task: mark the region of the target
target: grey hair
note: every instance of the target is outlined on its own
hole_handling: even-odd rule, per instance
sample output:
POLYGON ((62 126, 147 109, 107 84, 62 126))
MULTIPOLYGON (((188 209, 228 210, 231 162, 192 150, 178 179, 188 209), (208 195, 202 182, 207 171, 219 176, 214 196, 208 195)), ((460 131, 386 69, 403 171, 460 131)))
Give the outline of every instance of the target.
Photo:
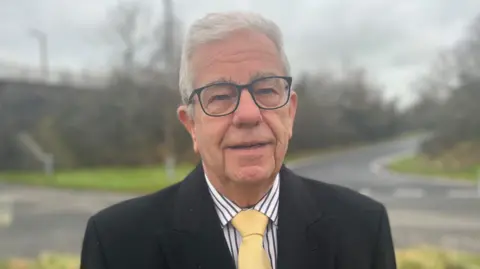
POLYGON ((272 21, 263 17, 256 13, 240 11, 234 12, 211 13, 193 23, 188 32, 182 49, 179 76, 179 88, 183 103, 187 104, 190 96, 193 90, 193 83, 194 75, 190 63, 191 58, 196 48, 200 45, 225 38, 234 31, 247 29, 257 31, 267 36, 274 44, 278 50, 287 75, 290 75, 290 66, 284 50, 283 37, 280 28, 272 21))

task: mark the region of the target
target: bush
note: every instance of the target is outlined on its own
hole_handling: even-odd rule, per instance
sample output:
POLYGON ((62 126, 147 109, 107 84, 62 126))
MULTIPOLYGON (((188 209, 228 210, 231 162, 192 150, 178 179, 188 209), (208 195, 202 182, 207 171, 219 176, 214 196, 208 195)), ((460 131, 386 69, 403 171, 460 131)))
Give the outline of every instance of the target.
POLYGON ((480 257, 475 257, 475 256, 452 251, 445 251, 431 247, 423 246, 423 247, 401 250, 397 250, 397 264, 398 269, 480 269, 480 257))
POLYGON ((35 260, 17 259, 13 259, 7 263, 6 269, 78 269, 80 265, 80 261, 78 256, 73 255, 69 254, 49 253, 43 253, 35 260))

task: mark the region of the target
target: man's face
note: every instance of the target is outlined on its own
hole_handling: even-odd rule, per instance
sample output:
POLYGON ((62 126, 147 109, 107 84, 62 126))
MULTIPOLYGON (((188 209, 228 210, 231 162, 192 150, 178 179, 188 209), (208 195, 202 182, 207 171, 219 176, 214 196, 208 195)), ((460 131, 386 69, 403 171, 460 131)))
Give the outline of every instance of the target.
MULTIPOLYGON (((178 116, 191 135, 195 151, 200 154, 207 173, 211 173, 223 180, 228 180, 238 183, 258 183, 270 179, 279 171, 287 150, 288 142, 291 137, 297 102, 296 94, 291 92, 289 103, 285 106, 275 110, 264 110, 258 108, 249 92, 245 89, 241 92, 239 106, 234 113, 219 117, 213 117, 205 114, 198 101, 194 101, 194 114, 193 119, 189 118, 186 106, 181 106, 178 111, 178 116), (263 146, 249 147, 236 147, 245 144, 261 142, 263 146)), ((243 30, 235 32, 226 39, 205 44, 197 48, 192 57, 192 66, 194 73, 194 89, 214 82, 227 80, 239 84, 246 84, 264 74, 281 76, 285 75, 284 67, 277 49, 272 41, 262 34, 252 31, 243 30)))

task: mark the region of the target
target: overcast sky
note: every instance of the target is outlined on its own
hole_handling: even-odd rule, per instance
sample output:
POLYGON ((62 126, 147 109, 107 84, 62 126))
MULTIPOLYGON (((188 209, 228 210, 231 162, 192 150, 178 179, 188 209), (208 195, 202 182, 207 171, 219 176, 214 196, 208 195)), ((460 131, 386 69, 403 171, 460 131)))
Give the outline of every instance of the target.
MULTIPOLYGON (((395 95, 410 99, 409 84, 426 69, 438 52, 457 41, 465 32, 465 28, 480 11, 480 0, 405 0, 401 1, 385 0, 248 0, 175 0, 174 7, 178 16, 187 24, 209 12, 239 9, 257 11, 277 22, 284 32, 286 48, 294 71, 308 70, 312 71, 337 65, 342 57, 347 57, 357 64, 365 66, 372 77, 385 86, 389 96, 395 95)), ((51 65, 60 68, 78 69, 82 68, 99 69, 106 67, 112 54, 101 33, 101 26, 106 24, 106 11, 116 4, 118 0, 87 0, 77 1, 55 0, 0 0, 0 61, 9 61, 34 65, 38 63, 38 46, 34 39, 28 35, 28 29, 35 27, 49 34, 49 57, 51 65)), ((162 0, 142 0, 152 4, 157 11, 161 11, 162 0)))

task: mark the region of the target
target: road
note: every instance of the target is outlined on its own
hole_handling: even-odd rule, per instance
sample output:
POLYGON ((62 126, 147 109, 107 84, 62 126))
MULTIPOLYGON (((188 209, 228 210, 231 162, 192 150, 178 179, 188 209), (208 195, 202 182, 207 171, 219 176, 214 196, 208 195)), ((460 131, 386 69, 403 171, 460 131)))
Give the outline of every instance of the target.
POLYGON ((299 174, 324 181, 349 187, 382 202, 387 207, 394 235, 395 244, 400 247, 426 243, 451 248, 480 253, 480 193, 475 185, 451 181, 426 179, 419 177, 389 174, 377 167, 384 159, 388 159, 393 155, 397 155, 407 152, 413 152, 417 149, 421 139, 417 137, 376 145, 338 154, 316 161, 295 167, 299 174))
MULTIPOLYGON (((325 156, 291 167, 299 174, 316 179, 347 186, 384 203, 388 210, 396 246, 401 247, 426 243, 480 253, 480 196, 473 185, 429 180, 419 178, 393 175, 386 173, 378 167, 378 163, 390 155, 415 149, 419 141, 416 137, 392 142, 388 142, 325 156)), ((133 197, 125 194, 84 191, 62 190, 37 187, 14 186, 0 183, 0 213, 10 208, 13 218, 11 225, 0 227, 0 259, 15 256, 34 256, 41 250, 50 250, 79 253, 86 221, 90 215, 109 205, 133 197)))

